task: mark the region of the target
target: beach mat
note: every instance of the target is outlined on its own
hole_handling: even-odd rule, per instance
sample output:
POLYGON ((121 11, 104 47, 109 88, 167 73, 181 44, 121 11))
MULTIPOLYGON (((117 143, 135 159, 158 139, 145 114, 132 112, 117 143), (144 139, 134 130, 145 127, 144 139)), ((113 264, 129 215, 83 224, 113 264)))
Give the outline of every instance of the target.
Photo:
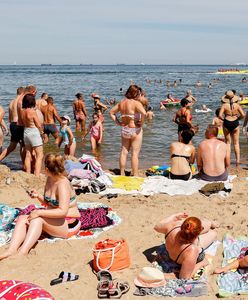
MULTIPOLYGON (((93 238, 97 238, 102 232, 107 231, 116 226, 120 224, 122 220, 117 214, 117 213, 112 210, 112 208, 104 204, 96 202, 94 203, 87 203, 79 202, 77 203, 79 210, 99 209, 102 208, 107 212, 106 217, 106 225, 103 224, 103 220, 100 220, 101 226, 102 227, 88 228, 84 230, 80 230, 78 234, 71 237, 66 240, 73 239, 80 239, 93 238)), ((19 215, 21 211, 28 213, 33 209, 38 208, 42 208, 41 206, 32 204, 25 207, 21 209, 14 209, 4 204, 4 209, 7 213, 4 222, 0 223, 0 247, 6 244, 10 241, 14 228, 15 224, 14 222, 15 218, 19 215)), ((40 240, 50 242, 54 242, 58 240, 63 240, 59 238, 49 237, 43 235, 40 240)), ((93 221, 97 224, 96 220, 93 221)))
MULTIPOLYGON (((118 177, 121 177, 127 178, 123 184, 116 185, 112 185, 112 187, 108 187, 105 191, 101 192, 100 191, 100 195, 113 194, 139 195, 143 195, 147 196, 151 195, 164 193, 172 196, 177 195, 191 195, 198 192, 206 185, 210 183, 210 182, 205 181, 197 179, 192 179, 188 181, 178 180, 172 180, 163 176, 151 176, 147 178, 132 177, 116 176, 111 177, 112 181, 116 180, 122 182, 123 179, 118 177), (134 184, 132 184, 132 179, 133 181, 134 184)), ((225 189, 231 191, 232 187, 232 180, 237 176, 229 176, 227 181, 224 182, 225 189)), ((217 194, 224 197, 228 196, 229 192, 221 191, 217 194)))
MULTIPOLYGON (((228 273, 218 275, 217 279, 217 283, 219 288, 219 293, 218 293, 220 297, 229 297, 240 294, 248 294, 248 268, 241 270, 241 269, 229 271, 228 273)), ((224 256, 222 266, 224 266, 231 262, 235 258, 239 257, 242 248, 248 247, 248 237, 244 237, 242 236, 235 238, 228 234, 224 236, 223 242, 224 256)))
MULTIPOLYGON (((193 279, 189 280, 178 279, 168 280, 165 286, 153 288, 141 288, 139 287, 135 290, 134 295, 141 296, 149 295, 158 296, 162 296, 179 297, 183 296, 190 297, 196 297, 206 295, 208 295, 208 287, 206 274, 206 268, 201 268, 197 273, 193 279), (182 294, 177 291, 186 291, 182 294), (187 288, 189 290, 186 292, 187 288)), ((170 258, 167 249, 164 243, 157 248, 156 253, 156 258, 154 262, 153 261, 153 266, 159 269, 164 273, 172 273, 180 271, 180 265, 172 261, 170 258)), ((209 262, 212 263, 212 259, 215 255, 217 251, 218 246, 220 245, 220 241, 216 241, 205 250, 206 256, 209 262)))

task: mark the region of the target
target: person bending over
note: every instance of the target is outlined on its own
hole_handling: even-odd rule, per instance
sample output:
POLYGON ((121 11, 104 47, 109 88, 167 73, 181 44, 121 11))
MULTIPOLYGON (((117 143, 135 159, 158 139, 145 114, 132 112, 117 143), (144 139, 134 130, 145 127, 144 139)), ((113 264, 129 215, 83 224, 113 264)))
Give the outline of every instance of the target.
POLYGON ((179 140, 179 142, 175 142, 171 144, 170 150, 171 158, 171 170, 169 176, 170 179, 175 179, 188 180, 192 178, 191 164, 193 164, 195 160, 195 147, 191 144, 190 143, 194 135, 193 131, 191 130, 185 130, 180 133, 179 140))
POLYGON ((210 124, 206 130, 205 135, 206 139, 202 142, 200 144, 198 148, 197 159, 197 163, 199 174, 200 179, 207 181, 225 181, 228 177, 228 173, 227 169, 230 165, 230 150, 227 144, 217 139, 218 133, 218 127, 210 124))
POLYGON ((16 254, 24 255, 28 254, 30 250, 38 240, 43 231, 53 237, 63 238, 66 239, 78 233, 82 224, 78 219, 80 216, 77 206, 76 196, 74 191, 70 184, 69 180, 64 175, 64 161, 61 155, 48 154, 45 159, 45 170, 47 177, 44 192, 44 196, 38 195, 35 190, 31 190, 29 194, 32 198, 36 198, 41 204, 45 206, 45 209, 36 209, 31 212, 29 216, 25 215, 19 216, 15 227, 9 247, 0 257, 0 260, 16 254))
POLYGON ((200 220, 198 217, 190 217, 185 213, 178 213, 164 219, 154 226, 154 230, 160 233, 165 234, 166 248, 172 260, 181 266, 179 274, 180 279, 191 279, 197 271, 208 264, 204 250, 216 239, 217 233, 214 229, 218 227, 218 223, 205 219, 200 220))

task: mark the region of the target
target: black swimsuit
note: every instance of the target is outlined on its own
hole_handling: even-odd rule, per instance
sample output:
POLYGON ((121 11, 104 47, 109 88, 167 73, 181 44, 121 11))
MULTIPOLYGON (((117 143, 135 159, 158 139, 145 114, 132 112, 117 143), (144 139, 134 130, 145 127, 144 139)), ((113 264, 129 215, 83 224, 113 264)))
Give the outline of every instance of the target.
MULTIPOLYGON (((198 256, 196 263, 198 263, 204 260, 205 256, 205 253, 203 247, 202 249, 198 256)), ((178 260, 182 253, 193 244, 192 243, 188 245, 184 248, 183 249, 178 255, 175 261, 177 264, 178 262, 178 260)), ((171 232, 176 229, 181 227, 182 226, 179 226, 175 227, 168 232, 165 236, 165 240, 171 232)), ((199 238, 198 236, 198 240, 199 242, 199 238)))
MULTIPOLYGON (((231 132, 236 129, 239 125, 239 121, 237 117, 237 119, 232 121, 228 120, 225 118, 223 123, 223 127, 224 127, 230 132, 231 132)), ((229 104, 230 104, 231 112, 233 109, 233 104, 231 100, 229 104)))
MULTIPOLYGON (((176 175, 170 172, 169 177, 170 179, 177 180, 183 180, 185 181, 189 180, 191 176, 191 172, 188 173, 183 175, 176 175)), ((173 154, 172 153, 171 158, 178 157, 180 157, 185 158, 189 163, 190 156, 181 155, 173 154)), ((190 166, 190 163, 189 164, 190 166)))

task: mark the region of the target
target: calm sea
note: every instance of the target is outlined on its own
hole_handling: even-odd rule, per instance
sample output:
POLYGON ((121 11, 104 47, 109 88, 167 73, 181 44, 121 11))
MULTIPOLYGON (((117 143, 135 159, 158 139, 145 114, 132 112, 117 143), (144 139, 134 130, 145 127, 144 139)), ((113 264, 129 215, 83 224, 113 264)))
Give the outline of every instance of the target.
MULTIPOLYGON (((164 164, 169 161, 169 147, 171 142, 177 140, 177 127, 171 120, 177 109, 169 109, 165 111, 159 111, 159 102, 169 93, 180 100, 185 94, 186 90, 191 89, 198 101, 193 110, 193 123, 200 125, 200 131, 194 138, 194 144, 197 146, 204 136, 205 128, 214 116, 214 112, 220 103, 220 98, 227 89, 235 89, 238 93, 242 91, 248 95, 248 83, 242 83, 243 75, 218 75, 214 73, 222 66, 185 66, 181 65, 171 66, 151 66, 142 65, 136 66, 120 65, 106 66, 84 65, 74 66, 70 65, 50 66, 0 66, 0 104, 7 110, 9 102, 15 96, 17 87, 32 84, 38 87, 38 98, 42 92, 46 92, 53 97, 60 115, 67 114, 72 117, 72 102, 76 93, 81 91, 84 95, 88 111, 92 113, 92 101, 89 95, 93 92, 100 94, 103 100, 107 98, 118 100, 122 99, 121 87, 124 92, 132 81, 141 86, 146 92, 156 117, 152 122, 144 124, 144 133, 142 149, 140 156, 140 167, 145 168, 152 166, 164 164), (205 104, 214 111, 208 113, 195 113, 194 109, 199 108, 205 104), (181 83, 176 87, 166 87, 165 80, 172 82, 181 79, 181 83), (199 79, 204 85, 198 88, 194 85, 199 79), (208 82, 212 81, 212 87, 208 89, 208 82), (149 77, 151 84, 145 82, 149 77), (219 78, 218 82, 213 82, 215 78, 219 78)), ((101 162, 104 168, 110 167, 117 168, 120 148, 120 128, 113 123, 106 111, 105 116, 105 124, 104 141, 98 154, 98 158, 101 162)), ((79 135, 77 135, 77 157, 85 153, 91 154, 89 139, 83 144, 79 135)), ((20 168, 19 154, 16 150, 3 162, 13 168, 20 168)), ((245 137, 241 134, 241 159, 248 161, 248 146, 245 137)), ((50 144, 45 146, 45 151, 59 151, 54 145, 54 141, 52 138, 50 144)), ((10 137, 5 137, 4 147, 8 145, 10 137)), ((225 66, 225 68, 233 68, 233 66, 225 66)), ((75 129, 73 121, 71 129, 75 129)), ((6 112, 5 117, 6 122, 8 117, 6 112)))

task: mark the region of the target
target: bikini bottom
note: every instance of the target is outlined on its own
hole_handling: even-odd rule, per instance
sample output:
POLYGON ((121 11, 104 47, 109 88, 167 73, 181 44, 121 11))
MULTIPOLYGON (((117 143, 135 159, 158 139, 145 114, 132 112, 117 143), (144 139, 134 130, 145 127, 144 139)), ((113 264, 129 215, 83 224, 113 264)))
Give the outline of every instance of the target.
POLYGON ((230 132, 231 132, 239 126, 239 120, 237 119, 233 121, 230 121, 226 119, 224 119, 223 126, 224 127, 230 132))
POLYGON ((142 128, 131 128, 127 126, 123 126, 121 131, 121 135, 123 138, 130 139, 136 136, 136 135, 140 133, 141 129, 142 128))
POLYGON ((191 172, 187 173, 189 174, 181 175, 176 175, 172 173, 169 173, 169 178, 175 180, 182 180, 186 181, 190 179, 191 175, 191 172))
POLYGON ((68 224, 68 231, 67 238, 71 237, 71 236, 75 235, 80 231, 81 225, 81 221, 76 218, 70 217, 66 217, 66 220, 68 224))

